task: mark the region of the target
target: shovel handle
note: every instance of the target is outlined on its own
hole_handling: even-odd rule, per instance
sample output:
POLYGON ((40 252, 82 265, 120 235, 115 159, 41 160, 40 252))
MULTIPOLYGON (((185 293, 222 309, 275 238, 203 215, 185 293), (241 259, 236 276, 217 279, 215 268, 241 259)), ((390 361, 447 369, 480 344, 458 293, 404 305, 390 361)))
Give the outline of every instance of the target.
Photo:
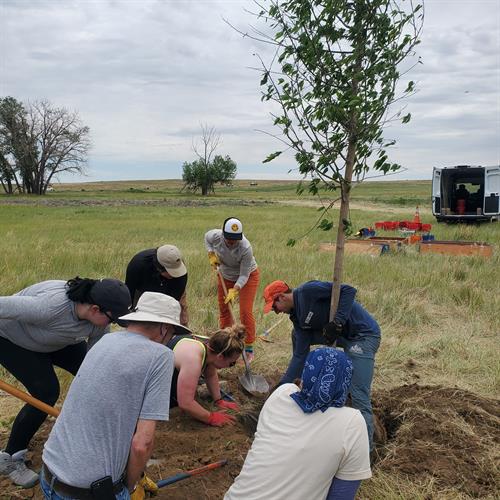
POLYGON ((202 467, 185 472, 179 473, 157 482, 158 489, 168 485, 190 477, 221 467, 227 464, 227 460, 220 460, 220 461, 212 463, 202 467))
POLYGON ((37 399, 25 392, 18 389, 10 384, 0 380, 0 389, 22 400, 36 408, 54 417, 58 417, 61 411, 37 399))
MULTIPOLYGON (((217 266, 217 271, 218 277, 220 281, 222 289, 224 293, 224 299, 227 295, 227 288, 224 279, 220 270, 217 266)), ((232 324, 235 324, 235 320, 231 302, 227 302, 229 303, 227 305, 229 310, 232 322, 232 324)))

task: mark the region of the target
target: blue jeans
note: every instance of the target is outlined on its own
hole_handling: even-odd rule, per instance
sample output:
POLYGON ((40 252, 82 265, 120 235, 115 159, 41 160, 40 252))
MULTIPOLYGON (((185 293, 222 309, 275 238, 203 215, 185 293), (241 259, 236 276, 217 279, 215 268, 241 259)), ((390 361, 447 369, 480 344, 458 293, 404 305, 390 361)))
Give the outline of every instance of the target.
POLYGON ((337 345, 343 348, 345 352, 351 360, 353 365, 353 376, 350 390, 353 408, 360 410, 365 420, 367 426, 370 448, 373 449, 373 435, 374 431, 372 407, 371 402, 371 386, 373 377, 375 361, 375 356, 380 344, 380 335, 374 335, 364 336, 354 340, 348 340, 340 337, 337 345))
MULTIPOLYGON (((45 498, 49 500, 79 500, 72 497, 62 496, 57 494, 53 489, 52 485, 47 482, 44 476, 42 471, 39 478, 40 486, 45 498)), ((116 500, 130 500, 130 494, 127 488, 125 486, 116 496, 116 500)))

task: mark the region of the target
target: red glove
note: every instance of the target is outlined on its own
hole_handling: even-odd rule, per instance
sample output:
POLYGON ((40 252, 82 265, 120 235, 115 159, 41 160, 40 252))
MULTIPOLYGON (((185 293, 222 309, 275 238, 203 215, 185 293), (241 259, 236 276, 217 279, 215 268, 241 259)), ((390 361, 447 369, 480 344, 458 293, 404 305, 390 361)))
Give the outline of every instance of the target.
POLYGON ((225 399, 220 399, 214 402, 220 408, 229 409, 237 412, 241 411, 237 403, 224 400, 225 399))
POLYGON ((210 417, 208 423, 209 425, 214 426, 220 427, 226 425, 234 425, 236 420, 235 421, 235 417, 222 412, 211 412, 210 417))

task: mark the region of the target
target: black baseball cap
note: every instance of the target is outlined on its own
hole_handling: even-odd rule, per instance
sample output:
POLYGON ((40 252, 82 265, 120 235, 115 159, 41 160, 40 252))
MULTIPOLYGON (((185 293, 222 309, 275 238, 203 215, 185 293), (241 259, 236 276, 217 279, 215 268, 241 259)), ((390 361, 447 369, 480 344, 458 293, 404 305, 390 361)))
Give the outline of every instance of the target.
POLYGON ((127 314, 131 305, 131 296, 128 288, 122 281, 115 279, 101 279, 94 284, 91 289, 90 294, 94 304, 98 306, 104 312, 110 312, 114 322, 120 317, 127 314))

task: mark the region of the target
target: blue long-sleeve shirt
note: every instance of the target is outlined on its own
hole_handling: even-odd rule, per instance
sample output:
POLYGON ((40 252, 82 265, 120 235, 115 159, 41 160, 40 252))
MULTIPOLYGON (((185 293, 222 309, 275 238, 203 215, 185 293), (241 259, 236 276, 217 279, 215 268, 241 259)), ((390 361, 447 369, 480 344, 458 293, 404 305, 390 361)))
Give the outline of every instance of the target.
MULTIPOLYGON (((325 343, 322 334, 323 327, 329 322, 332 282, 309 281, 293 290, 294 307, 290 313, 290 318, 293 323, 293 354, 287 370, 279 383, 289 383, 300 377, 311 345, 325 343)), ((354 340, 370 335, 380 336, 380 329, 378 323, 355 299, 357 289, 342 283, 341 288, 338 308, 334 320, 343 325, 342 336, 349 340, 354 340)))

